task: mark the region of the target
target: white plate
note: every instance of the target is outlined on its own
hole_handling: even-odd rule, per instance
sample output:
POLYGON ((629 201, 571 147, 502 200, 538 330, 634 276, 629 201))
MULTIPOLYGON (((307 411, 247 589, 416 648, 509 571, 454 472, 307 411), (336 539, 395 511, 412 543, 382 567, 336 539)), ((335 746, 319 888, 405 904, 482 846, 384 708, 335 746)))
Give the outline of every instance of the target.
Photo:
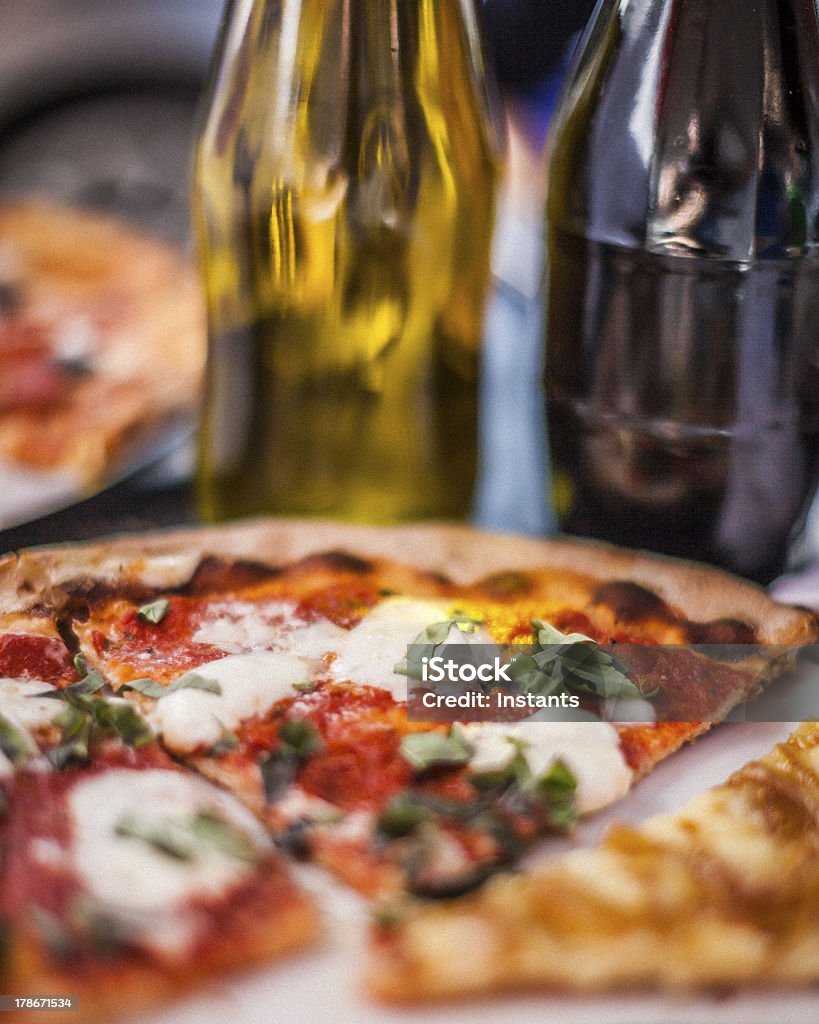
POLYGON ((78 475, 67 472, 27 470, 0 459, 0 531, 27 523, 90 498, 136 474, 151 467, 189 440, 193 432, 192 418, 186 414, 180 414, 161 425, 124 451, 107 476, 94 487, 89 487, 78 475))

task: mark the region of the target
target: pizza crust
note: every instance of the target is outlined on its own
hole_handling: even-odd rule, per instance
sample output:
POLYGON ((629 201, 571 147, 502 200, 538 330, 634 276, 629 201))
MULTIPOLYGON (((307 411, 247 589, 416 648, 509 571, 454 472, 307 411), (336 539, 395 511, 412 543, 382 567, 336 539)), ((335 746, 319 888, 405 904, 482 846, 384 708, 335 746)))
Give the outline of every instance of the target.
POLYGON ((255 561, 279 567, 320 552, 341 549, 357 557, 390 559, 428 572, 443 574, 457 584, 468 584, 494 573, 523 570, 541 574, 547 585, 551 579, 567 604, 588 602, 591 584, 622 580, 636 583, 654 592, 683 616, 699 622, 728 618, 745 622, 763 643, 793 644, 814 642, 819 636, 818 617, 808 610, 777 603, 760 587, 712 567, 596 542, 566 538, 544 539, 486 532, 462 525, 435 523, 394 526, 363 526, 323 520, 262 519, 209 527, 195 527, 54 547, 27 550, 0 560, 0 612, 25 609, 43 600, 59 604, 64 592, 96 582, 121 583, 124 578, 167 589, 185 583, 204 556, 255 561))

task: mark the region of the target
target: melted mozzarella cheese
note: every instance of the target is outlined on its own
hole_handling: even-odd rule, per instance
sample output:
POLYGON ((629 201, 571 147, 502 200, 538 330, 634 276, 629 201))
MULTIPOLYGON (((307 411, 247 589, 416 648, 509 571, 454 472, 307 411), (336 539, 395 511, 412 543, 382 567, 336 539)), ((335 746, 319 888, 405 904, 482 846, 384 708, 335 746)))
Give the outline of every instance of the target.
POLYGON ((619 744, 618 732, 605 722, 537 722, 500 723, 462 723, 455 727, 474 749, 470 764, 473 771, 484 772, 500 770, 506 767, 520 750, 534 779, 545 776, 557 760, 564 762, 578 782, 575 799, 578 812, 582 814, 598 810, 624 795, 630 787, 633 774, 626 762, 619 744))
POLYGON ((262 649, 294 651, 304 657, 317 659, 334 649, 345 631, 327 619, 309 623, 295 616, 295 603, 284 601, 257 602, 237 600, 231 600, 212 604, 192 637, 194 641, 214 645, 230 653, 245 653, 262 649))
POLYGON ((197 777, 183 772, 160 770, 135 771, 120 769, 96 775, 72 787, 68 797, 68 811, 72 827, 71 863, 92 899, 107 913, 122 921, 133 933, 150 944, 165 950, 182 947, 195 937, 199 915, 191 900, 222 897, 253 870, 253 865, 230 855, 215 844, 202 842, 188 859, 169 856, 147 840, 116 832, 122 821, 134 821, 147 831, 189 827, 199 814, 210 814, 243 837, 259 855, 270 849, 271 843, 263 828, 238 801, 197 777))
POLYGON ((340 638, 336 652, 337 656, 330 668, 330 676, 337 681, 349 681, 368 685, 389 691, 398 700, 407 700, 407 677, 395 672, 395 666, 407 657, 407 649, 428 626, 450 618, 449 606, 444 603, 403 597, 391 597, 381 602, 359 623, 340 638))
POLYGON ((212 746, 220 741, 224 729, 234 729, 242 720, 265 712, 281 699, 295 695, 294 684, 311 680, 314 670, 309 660, 282 651, 266 651, 254 653, 231 655, 203 665, 196 670, 197 675, 217 682, 221 690, 219 694, 197 689, 180 689, 157 700, 147 716, 153 729, 162 735, 167 745, 180 752, 189 752, 201 746, 212 746))

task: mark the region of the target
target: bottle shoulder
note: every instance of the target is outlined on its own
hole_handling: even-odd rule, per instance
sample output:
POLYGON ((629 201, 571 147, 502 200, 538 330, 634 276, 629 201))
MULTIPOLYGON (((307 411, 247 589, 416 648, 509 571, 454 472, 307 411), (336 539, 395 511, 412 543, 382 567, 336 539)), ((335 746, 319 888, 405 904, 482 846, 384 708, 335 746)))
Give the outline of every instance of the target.
POLYGON ((683 5, 650 0, 642 4, 617 4, 604 27, 586 37, 593 50, 579 57, 564 94, 552 134, 548 210, 550 220, 568 230, 616 244, 739 259, 787 256, 819 243, 819 31, 814 3, 788 5, 788 17, 774 17, 781 4, 759 3, 752 14, 739 19, 740 0, 725 0, 719 4, 693 0, 683 5))

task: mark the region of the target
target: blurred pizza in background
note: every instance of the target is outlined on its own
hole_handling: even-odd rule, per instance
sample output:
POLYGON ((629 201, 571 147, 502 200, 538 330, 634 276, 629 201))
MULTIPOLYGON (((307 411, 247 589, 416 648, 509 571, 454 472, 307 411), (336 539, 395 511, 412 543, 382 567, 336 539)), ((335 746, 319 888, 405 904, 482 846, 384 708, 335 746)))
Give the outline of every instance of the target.
POLYGON ((203 310, 196 273, 184 255, 176 248, 114 218, 37 200, 0 205, 0 461, 15 470, 67 475, 76 482, 78 493, 92 491, 116 475, 129 452, 175 421, 193 416, 205 351, 203 310))

